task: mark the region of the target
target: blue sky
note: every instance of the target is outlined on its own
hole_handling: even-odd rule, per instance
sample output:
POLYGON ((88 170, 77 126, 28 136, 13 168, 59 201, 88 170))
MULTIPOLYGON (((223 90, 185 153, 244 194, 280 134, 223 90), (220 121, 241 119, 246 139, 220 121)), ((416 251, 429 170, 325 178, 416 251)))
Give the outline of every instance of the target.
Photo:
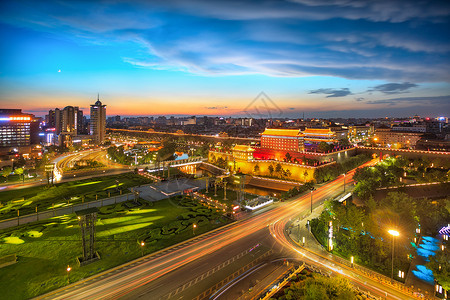
POLYGON ((449 29, 450 2, 444 1, 405 1, 395 0, 362 1, 342 0, 242 1, 176 1, 19 1, 0 2, 0 23, 0 102, 2 107, 19 108, 42 115, 51 108, 77 105, 87 109, 99 92, 109 114, 134 115, 246 115, 246 108, 260 92, 265 92, 280 110, 280 116, 299 117, 304 111, 306 116, 364 117, 405 116, 417 113, 430 116, 448 115, 450 111, 450 39, 449 29))

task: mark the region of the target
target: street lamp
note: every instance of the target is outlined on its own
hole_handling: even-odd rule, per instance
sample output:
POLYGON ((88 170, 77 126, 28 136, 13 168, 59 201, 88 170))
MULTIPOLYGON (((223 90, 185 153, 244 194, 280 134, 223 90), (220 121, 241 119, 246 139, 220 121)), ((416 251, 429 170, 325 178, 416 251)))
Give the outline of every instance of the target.
POLYGON ((70 283, 70 274, 69 276, 71 269, 70 265, 68 265, 66 270, 67 270, 68 283, 70 283))
POLYGON ((310 199, 311 205, 311 214, 313 210, 313 205, 312 198, 313 192, 315 189, 313 186, 311 189, 311 193, 310 191, 311 195, 311 201, 310 199))
POLYGON ((391 280, 393 280, 393 276, 394 260, 394 252, 395 246, 394 241, 396 236, 397 237, 399 236, 399 232, 391 229, 392 230, 388 230, 388 232, 392 237, 392 251, 391 268, 391 280))
POLYGON ((143 256, 143 249, 145 245, 145 242, 143 241, 142 240, 140 244, 141 248, 141 256, 143 256))
POLYGON ((195 224, 193 224, 193 235, 195 235, 195 228, 198 226, 195 224))
POLYGON ((354 258, 355 257, 351 256, 351 265, 352 269, 354 265, 354 258))

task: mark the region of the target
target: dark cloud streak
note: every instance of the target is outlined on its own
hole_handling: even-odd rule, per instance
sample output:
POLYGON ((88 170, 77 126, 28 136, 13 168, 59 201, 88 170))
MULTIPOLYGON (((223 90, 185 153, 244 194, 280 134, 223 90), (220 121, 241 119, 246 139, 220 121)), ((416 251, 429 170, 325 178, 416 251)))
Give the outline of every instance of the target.
POLYGON ((321 88, 323 89, 312 90, 308 93, 311 94, 325 94, 327 95, 326 98, 339 97, 344 97, 352 94, 350 90, 347 88, 336 89, 326 88, 321 88))
POLYGON ((418 87, 418 85, 413 83, 407 82, 403 82, 405 83, 389 83, 376 86, 369 90, 367 91, 370 92, 377 91, 386 94, 395 94, 404 93, 408 92, 409 89, 416 87, 418 87))

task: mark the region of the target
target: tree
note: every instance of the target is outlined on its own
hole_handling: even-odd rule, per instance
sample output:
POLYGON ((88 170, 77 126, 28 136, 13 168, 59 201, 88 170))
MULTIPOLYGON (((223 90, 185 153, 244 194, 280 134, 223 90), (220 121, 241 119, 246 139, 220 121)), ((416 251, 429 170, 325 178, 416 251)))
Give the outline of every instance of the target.
POLYGON ((287 168, 284 172, 284 176, 287 178, 289 178, 291 175, 291 171, 288 169, 287 168))
POLYGON ((444 251, 440 251, 434 256, 429 256, 430 261, 426 265, 429 269, 433 271, 434 277, 439 284, 446 290, 450 290, 450 251, 449 247, 445 247, 444 251))
POLYGON ((5 178, 5 182, 7 178, 11 173, 12 171, 12 168, 9 166, 7 166, 3 168, 2 171, 2 176, 6 177, 5 178))
POLYGON ((320 142, 318 147, 319 151, 323 152, 327 152, 333 149, 334 147, 335 146, 331 144, 331 145, 325 142, 320 142))
POLYGON ((254 167, 253 171, 255 174, 259 173, 260 169, 259 165, 257 163, 254 167))
POLYGON ((329 278, 315 274, 312 278, 308 278, 303 282, 294 282, 285 292, 285 299, 309 299, 313 300, 318 299, 355 299, 355 292, 347 279, 339 276, 329 278))
POLYGON ((280 163, 277 163, 277 164, 275 168, 275 172, 279 174, 281 177, 283 170, 283 169, 280 163))
POLYGON ((21 175, 24 183, 24 177, 23 172, 24 174, 24 169, 22 168, 16 168, 14 171, 15 174, 19 175, 19 178, 21 175))
POLYGON ((270 174, 270 176, 272 176, 274 172, 274 168, 272 164, 270 166, 269 164, 268 170, 270 174))
POLYGON ((285 157, 287 162, 291 162, 292 158, 292 157, 289 152, 285 154, 285 157))
POLYGON ((347 139, 343 139, 345 138, 339 140, 340 147, 341 146, 345 147, 350 145, 349 140, 347 139))
POLYGON ((303 174, 303 181, 306 182, 308 175, 308 173, 306 169, 303 174))

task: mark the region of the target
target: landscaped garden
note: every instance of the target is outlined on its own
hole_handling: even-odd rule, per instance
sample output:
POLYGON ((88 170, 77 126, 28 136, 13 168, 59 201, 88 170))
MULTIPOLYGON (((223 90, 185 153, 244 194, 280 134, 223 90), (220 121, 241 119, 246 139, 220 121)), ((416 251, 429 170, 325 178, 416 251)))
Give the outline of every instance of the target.
POLYGON ((31 223, 0 231, 0 257, 16 254, 18 262, 0 269, 0 294, 6 299, 23 299, 32 297, 66 285, 68 281, 66 267, 71 265, 70 281, 73 282, 90 276, 144 255, 193 237, 193 224, 197 225, 195 234, 198 235, 230 222, 216 210, 206 208, 188 197, 176 196, 176 197, 152 203, 140 200, 141 205, 137 206, 131 201, 99 208, 97 218, 96 229, 97 235, 96 246, 100 256, 100 260, 82 267, 77 266, 77 257, 82 255, 80 230, 75 214, 57 217, 43 221, 31 223), (141 240, 145 243, 144 248, 140 244, 141 240))
POLYGON ((414 199, 403 193, 392 193, 380 201, 376 202, 373 198, 369 198, 363 206, 356 206, 351 203, 344 205, 336 201, 328 202, 320 217, 311 221, 311 228, 314 235, 321 244, 327 247, 329 223, 331 221, 333 226, 334 246, 333 253, 350 260, 351 255, 355 258, 355 263, 363 265, 391 277, 391 256, 392 239, 395 238, 394 274, 397 274, 399 270, 407 272, 411 258, 415 255, 414 246, 414 237, 418 242, 417 229, 421 229, 420 233, 430 233, 434 235, 450 218, 450 213, 446 208, 446 199, 437 200, 419 199, 414 199), (388 230, 395 230, 399 232, 398 236, 394 237, 389 234, 388 230))
POLYGON ((291 279, 283 288, 270 298, 270 300, 296 300, 300 299, 309 300, 314 300, 319 299, 323 300, 344 299, 348 300, 357 299, 368 299, 363 293, 353 288, 349 281, 343 277, 339 276, 328 277, 314 273, 306 269, 304 269, 297 275, 291 278, 291 279))
POLYGON ((374 166, 361 168, 356 171, 353 178, 358 183, 355 187, 355 192, 357 196, 364 199, 368 199, 374 193, 377 188, 395 186, 399 186, 410 183, 448 182, 450 178, 450 167, 449 162, 437 159, 433 160, 421 159, 408 159, 400 156, 398 157, 391 157, 384 160, 374 166))
POLYGON ((118 195, 122 193, 128 193, 127 189, 131 187, 153 182, 152 180, 132 173, 125 173, 125 174, 97 177, 81 180, 62 183, 49 187, 44 185, 20 189, 9 190, 0 192, 0 219, 7 219, 17 216, 17 210, 20 210, 20 215, 24 215, 34 213, 37 207, 39 211, 47 210, 69 204, 75 204, 118 195))

